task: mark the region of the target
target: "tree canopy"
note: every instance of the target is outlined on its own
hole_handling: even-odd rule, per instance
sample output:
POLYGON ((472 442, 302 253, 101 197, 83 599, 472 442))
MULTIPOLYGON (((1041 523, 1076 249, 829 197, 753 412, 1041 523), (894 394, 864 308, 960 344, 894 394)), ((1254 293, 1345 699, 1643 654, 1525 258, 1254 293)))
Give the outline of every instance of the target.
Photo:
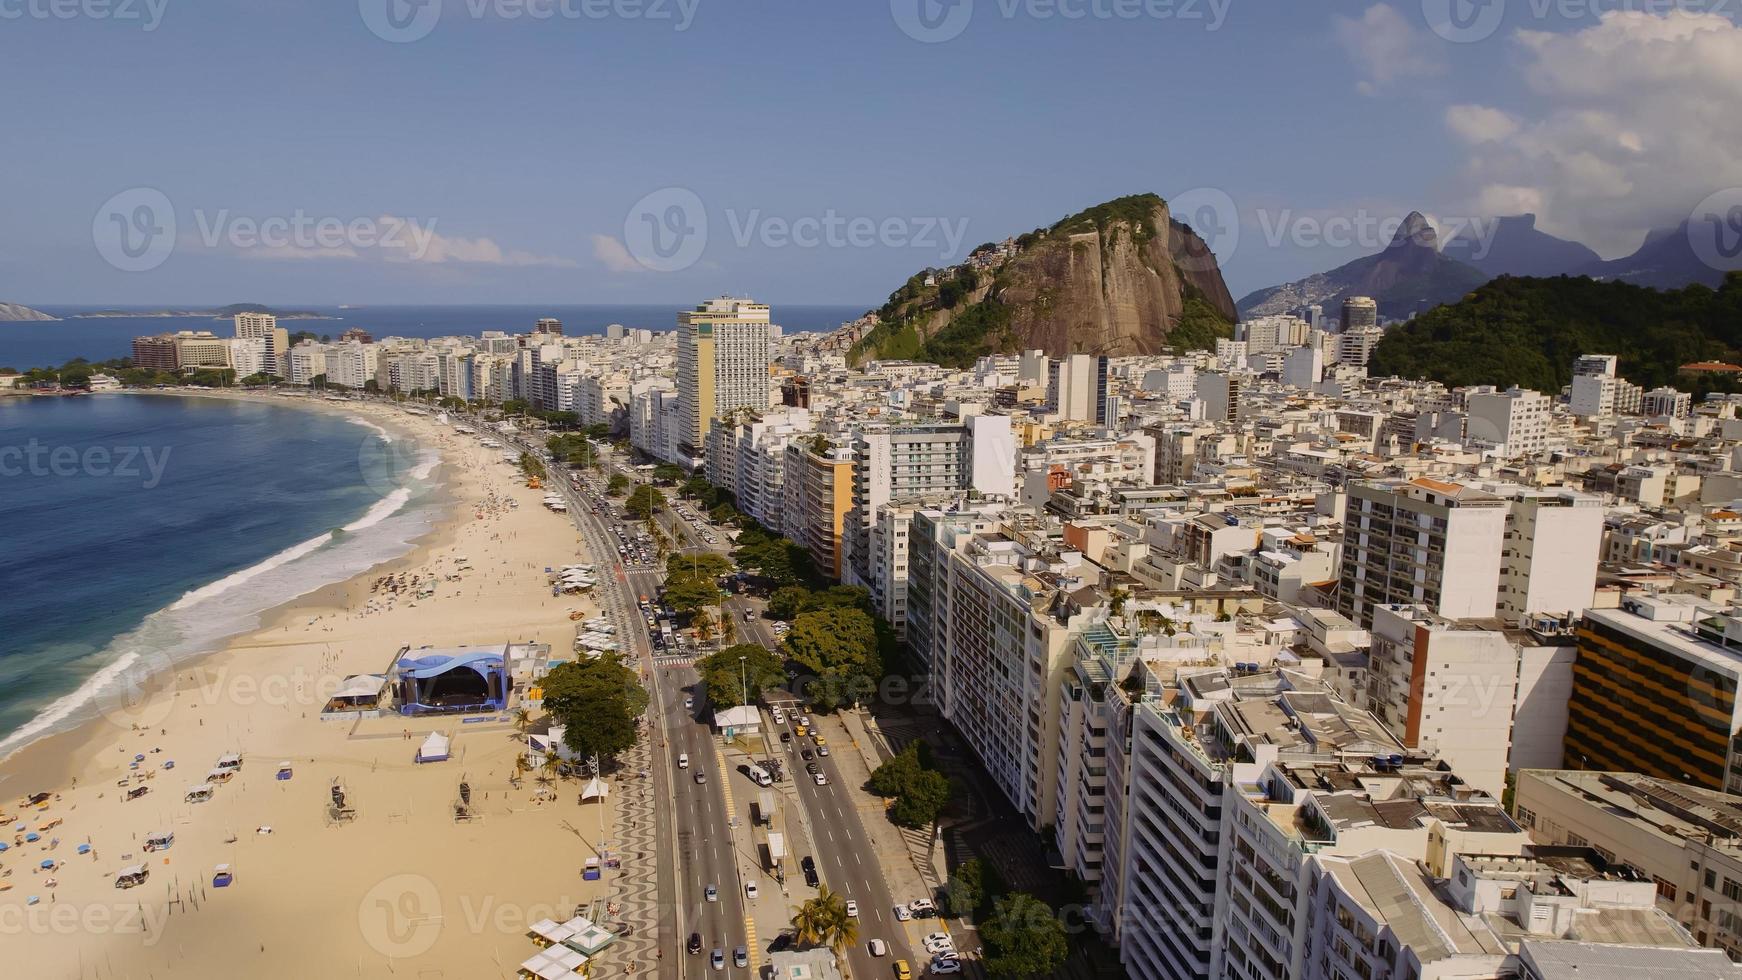
POLYGON ((777 689, 785 683, 784 664, 776 654, 757 644, 737 644, 698 660, 695 665, 699 673, 710 704, 716 708, 736 706, 743 702, 746 686, 752 702, 764 691, 777 689), (745 658, 741 666, 739 657, 745 658))
POLYGON ((651 484, 641 484, 632 490, 625 504, 625 511, 632 517, 638 520, 649 520, 655 511, 662 509, 666 506, 666 500, 663 493, 651 484))
POLYGON ((871 617, 859 609, 834 607, 802 614, 795 619, 785 642, 787 655, 811 673, 814 679, 805 695, 819 711, 831 711, 873 693, 883 673, 877 631, 871 617))
POLYGON ((984 945, 986 967, 990 975, 1008 977, 1037 977, 1050 975, 1063 964, 1068 954, 1067 933, 1064 925, 1052 908, 1032 895, 1017 893, 995 902, 993 915, 977 925, 984 945))
POLYGON ((1457 303, 1439 307, 1387 331, 1371 356, 1369 374, 1432 379, 1451 386, 1486 384, 1527 387, 1551 395, 1570 382, 1573 362, 1582 353, 1618 354, 1618 374, 1647 388, 1676 383, 1680 365, 1705 360, 1735 360, 1742 345, 1742 273, 1732 272, 1718 291, 1699 285, 1663 292, 1627 283, 1566 276, 1551 278, 1499 277, 1457 303))
POLYGON ((872 773, 868 786, 877 795, 895 800, 889 811, 889 818, 899 826, 914 829, 929 827, 937 820, 953 795, 954 787, 947 776, 933 768, 929 748, 923 740, 914 740, 899 754, 883 763, 872 773))
POLYGON ((616 654, 606 654, 598 658, 560 664, 543 679, 544 707, 555 723, 567 726, 562 739, 568 748, 582 756, 598 755, 603 760, 613 760, 636 742, 636 719, 645 711, 650 697, 634 672, 616 654))
POLYGON ((665 603, 678 612, 691 613, 719 603, 724 596, 711 577, 691 575, 686 571, 668 579, 665 588, 665 603))
POLYGON ((717 579, 732 573, 736 568, 727 557, 711 552, 691 552, 670 555, 666 562, 668 573, 673 576, 682 575, 694 575, 711 579, 717 579))
POLYGON ((847 914, 844 898, 824 884, 819 887, 817 897, 806 901, 796 910, 792 923, 798 941, 807 946, 827 946, 838 954, 846 948, 856 943, 858 938, 858 921, 847 914))

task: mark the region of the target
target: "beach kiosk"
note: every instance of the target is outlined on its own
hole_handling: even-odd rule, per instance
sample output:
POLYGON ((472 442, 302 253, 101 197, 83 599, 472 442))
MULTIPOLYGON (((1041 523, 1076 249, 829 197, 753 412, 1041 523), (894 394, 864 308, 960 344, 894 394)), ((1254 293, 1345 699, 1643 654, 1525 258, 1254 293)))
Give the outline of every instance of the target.
POLYGON ((225 770, 232 773, 237 772, 242 768, 242 755, 233 753, 221 756, 216 765, 215 768, 219 770, 225 770))
POLYGON ((211 800, 215 792, 215 786, 209 782, 190 787, 185 794, 184 800, 188 803, 202 803, 211 800))
POLYGON ((135 864, 121 869, 115 877, 115 887, 121 889, 128 889, 145 884, 149 876, 149 870, 142 865, 135 864))
POLYGON ((600 880, 602 873, 600 861, 598 857, 595 856, 586 858, 583 873, 583 880, 592 881, 600 880))
POLYGON ((175 837, 172 831, 160 831, 149 834, 143 846, 143 851, 150 852, 170 849, 173 845, 175 837))
POLYGON ((276 780, 281 781, 287 781, 291 779, 293 774, 293 769, 292 764, 288 761, 279 763, 276 774, 276 780))
POLYGON ((214 867, 212 882, 213 888, 222 888, 229 887, 233 882, 234 878, 230 863, 221 863, 214 867))
POLYGON ((450 756, 450 740, 448 736, 438 732, 432 732, 426 739, 418 751, 416 762, 421 763, 439 762, 448 760, 450 756))
POLYGON ((209 771, 206 782, 214 784, 219 784, 229 781, 235 774, 237 770, 231 769, 216 768, 209 771))

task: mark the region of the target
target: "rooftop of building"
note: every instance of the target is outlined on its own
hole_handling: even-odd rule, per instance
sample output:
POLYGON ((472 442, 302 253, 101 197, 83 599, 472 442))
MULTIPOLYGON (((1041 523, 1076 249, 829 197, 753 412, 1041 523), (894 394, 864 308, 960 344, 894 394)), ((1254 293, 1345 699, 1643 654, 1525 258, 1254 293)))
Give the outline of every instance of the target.
POLYGON ((1545 980, 1638 980, 1641 976, 1662 980, 1707 980, 1742 976, 1742 967, 1732 964, 1724 952, 1716 949, 1670 949, 1646 945, 1615 945, 1596 942, 1528 939, 1521 944, 1521 956, 1535 977, 1545 980))
POLYGON ((1633 773, 1560 770, 1527 770, 1523 773, 1575 794, 1613 818, 1624 819, 1666 841, 1677 843, 1690 839, 1704 838, 1714 846, 1742 851, 1742 798, 1682 783, 1633 773))

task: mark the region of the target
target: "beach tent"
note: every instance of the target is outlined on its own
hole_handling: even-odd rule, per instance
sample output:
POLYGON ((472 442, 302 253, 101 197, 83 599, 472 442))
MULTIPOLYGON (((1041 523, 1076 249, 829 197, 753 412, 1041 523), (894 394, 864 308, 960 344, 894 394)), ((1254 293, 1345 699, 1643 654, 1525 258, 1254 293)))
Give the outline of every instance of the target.
POLYGON ((148 852, 168 849, 173 846, 175 837, 173 832, 164 831, 151 833, 146 839, 144 850, 148 852))
POLYGON ((213 874, 212 885, 216 888, 222 888, 230 886, 233 882, 234 878, 230 865, 226 863, 215 865, 213 874))
POLYGON ((238 770, 242 767, 242 758, 240 754, 227 754, 220 757, 216 765, 217 769, 238 770))
POLYGON ((617 935, 596 925, 584 916, 575 916, 562 925, 571 931, 570 936, 563 941, 566 946, 589 957, 595 956, 617 939, 617 935))
POLYGON ((292 778, 293 770, 292 764, 288 761, 279 763, 276 775, 276 780, 285 781, 292 778))
POLYGON ((588 800, 597 798, 602 799, 608 796, 609 789, 608 784, 597 777, 593 777, 584 788, 582 794, 582 800, 588 800))
POLYGON ((144 884, 149 875, 149 871, 142 865, 135 864, 121 869, 115 877, 115 887, 125 889, 144 884))
POLYGON ((419 750, 417 758, 417 763, 426 763, 444 761, 449 760, 450 738, 438 732, 432 732, 426 739, 419 750))
POLYGON ((587 957, 571 949, 559 946, 541 951, 521 964, 520 968, 524 973, 542 980, 561 980, 574 975, 587 963, 587 957))
POLYGON ((532 925, 529 931, 530 935, 543 946, 551 946, 561 943, 573 935, 573 930, 550 919, 542 919, 532 925))
POLYGON ((189 787, 184 798, 187 803, 198 803, 210 800, 215 792, 215 786, 209 782, 189 787))

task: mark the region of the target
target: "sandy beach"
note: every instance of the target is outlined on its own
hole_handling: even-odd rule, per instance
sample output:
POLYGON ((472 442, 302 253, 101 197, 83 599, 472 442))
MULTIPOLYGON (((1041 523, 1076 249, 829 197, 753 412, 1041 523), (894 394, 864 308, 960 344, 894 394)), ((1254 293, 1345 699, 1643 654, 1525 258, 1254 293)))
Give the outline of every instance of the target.
POLYGON ((575 632, 570 613, 598 614, 591 599, 551 596, 544 568, 587 558, 571 521, 544 509, 513 466, 434 419, 378 404, 325 405, 311 400, 306 408, 358 415, 439 452, 449 506, 409 554, 272 610, 257 630, 174 672, 79 729, 36 742, 0 764, 0 841, 0 942, 7 975, 37 978, 372 977, 507 977, 536 950, 525 934, 532 921, 566 918, 603 892, 579 873, 611 819, 598 802, 581 803, 574 779, 544 787, 531 775, 514 779, 524 740, 506 715, 469 725, 454 717, 321 720, 325 697, 348 675, 383 672, 399 647, 540 642, 566 658, 575 632), (203 804, 183 801, 221 755, 242 753, 242 769, 203 804), (413 759, 425 734, 436 729, 453 736, 453 759, 420 766, 413 759), (350 823, 331 823, 326 808, 334 779, 342 780, 357 815, 350 823), (381 589, 386 575, 435 587, 430 597, 381 589), (145 885, 116 889, 115 872, 137 863, 150 871, 145 885), (453 811, 464 778, 479 818, 456 823, 453 811), (163 830, 175 835, 171 848, 146 852, 146 838, 163 830), (233 884, 214 888, 213 868, 222 862, 234 870, 233 884), (292 765, 291 779, 276 778, 283 762, 292 765), (38 807, 24 798, 49 793, 38 807))

